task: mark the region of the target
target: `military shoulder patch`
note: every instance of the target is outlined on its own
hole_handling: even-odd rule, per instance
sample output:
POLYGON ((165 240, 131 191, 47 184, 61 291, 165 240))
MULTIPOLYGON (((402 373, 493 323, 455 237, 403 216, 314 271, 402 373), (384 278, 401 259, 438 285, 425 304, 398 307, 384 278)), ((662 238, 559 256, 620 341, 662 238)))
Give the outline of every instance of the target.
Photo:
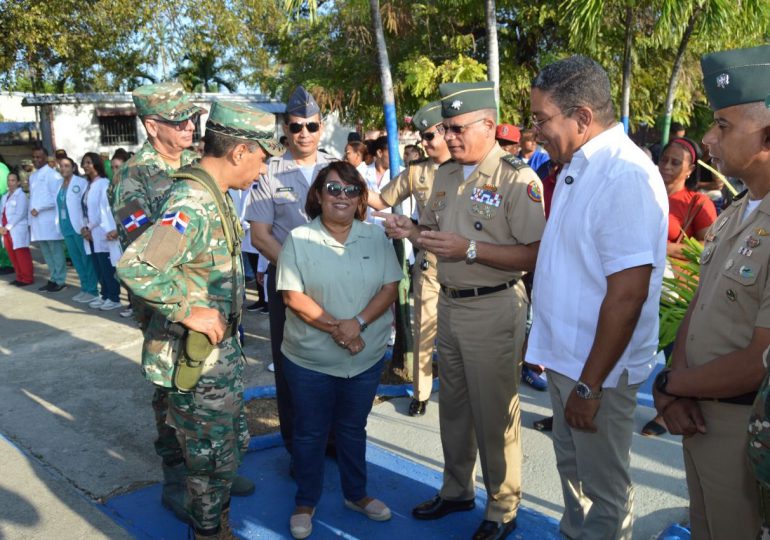
POLYGON ((541 188, 539 183, 535 181, 531 181, 527 187, 527 194, 530 199, 534 202, 538 203, 542 202, 542 193, 541 188))
POLYGON ((528 164, 516 156, 508 153, 500 158, 504 161, 512 166, 517 170, 520 170, 529 166, 528 164))
POLYGON ((180 251, 184 249, 184 236, 175 227, 169 226, 161 222, 159 226, 154 227, 152 231, 152 236, 146 246, 141 255, 142 259, 154 267, 160 270, 165 270, 170 262, 177 257, 180 251))
POLYGON ((164 213, 160 223, 161 227, 171 227, 179 233, 183 235, 186 230, 190 220, 189 216, 180 210, 180 211, 164 213))
POLYGON ((150 220, 146 213, 136 200, 131 200, 116 212, 118 220, 124 229, 129 243, 132 242, 144 232, 150 224, 150 220))

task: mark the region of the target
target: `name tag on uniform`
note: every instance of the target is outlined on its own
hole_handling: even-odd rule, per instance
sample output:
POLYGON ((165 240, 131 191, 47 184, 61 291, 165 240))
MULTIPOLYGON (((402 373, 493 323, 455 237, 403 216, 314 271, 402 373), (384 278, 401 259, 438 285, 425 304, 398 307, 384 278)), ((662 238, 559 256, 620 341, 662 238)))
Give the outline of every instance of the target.
POLYGON ((293 192, 294 190, 294 188, 290 186, 285 186, 287 187, 282 187, 277 189, 276 191, 277 193, 288 192, 293 192))

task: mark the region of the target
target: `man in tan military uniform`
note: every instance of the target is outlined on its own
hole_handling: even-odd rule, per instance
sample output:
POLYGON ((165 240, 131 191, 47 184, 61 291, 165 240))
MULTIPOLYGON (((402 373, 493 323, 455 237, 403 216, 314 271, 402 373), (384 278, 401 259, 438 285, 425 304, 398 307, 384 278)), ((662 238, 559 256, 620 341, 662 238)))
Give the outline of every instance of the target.
MULTIPOLYGON (((715 125, 702 138, 720 172, 743 181, 748 189, 715 222, 707 234, 702 254, 699 286, 677 335, 670 370, 665 370, 656 378, 654 391, 656 408, 662 414, 671 433, 684 435, 683 450, 690 502, 691 537, 699 539, 754 539, 760 526, 758 491, 746 456, 747 432, 752 402, 766 372, 761 356, 770 343, 770 162, 770 47, 765 46, 706 54, 701 60, 705 89, 714 112, 715 125)), ((755 431, 764 426, 749 426, 755 431)))
MULTIPOLYGON (((439 285, 437 277, 437 262, 434 254, 424 249, 418 253, 414 268, 414 301, 415 317, 414 362, 412 374, 413 382, 413 398, 409 407, 409 415, 416 416, 424 415, 433 386, 433 352, 437 329, 437 306, 439 291, 439 285)), ((414 115, 412 123, 419 132, 428 157, 423 159, 411 162, 403 172, 384 187, 381 194, 370 192, 368 204, 379 211, 396 205, 413 195, 417 203, 418 216, 422 216, 432 189, 436 169, 451 158, 446 142, 437 130, 442 120, 440 101, 435 101, 425 105, 414 115)))
POLYGON ((419 227, 403 215, 386 218, 386 229, 391 236, 406 238, 438 256, 438 276, 441 288, 438 311, 439 391, 439 415, 445 464, 443 485, 438 496, 412 509, 416 519, 438 519, 449 513, 474 508, 474 467, 478 448, 488 500, 484 520, 473 535, 474 540, 503 539, 514 529, 521 495, 521 450, 518 388, 528 300, 520 276, 534 268, 539 242, 545 225, 539 177, 524 163, 503 151, 495 141, 496 109, 492 83, 444 84, 440 87, 443 123, 440 127, 454 160, 441 166, 419 227))

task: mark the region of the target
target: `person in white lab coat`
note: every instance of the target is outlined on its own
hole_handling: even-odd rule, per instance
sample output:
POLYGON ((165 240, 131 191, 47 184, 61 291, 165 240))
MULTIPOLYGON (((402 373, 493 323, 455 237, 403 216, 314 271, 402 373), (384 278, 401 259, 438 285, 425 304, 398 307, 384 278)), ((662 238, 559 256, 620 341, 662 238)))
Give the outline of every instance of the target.
POLYGON ((58 292, 66 286, 66 263, 64 241, 56 222, 56 199, 62 180, 61 175, 48 164, 48 153, 43 147, 33 150, 32 160, 36 170, 29 176, 29 220, 31 239, 40 249, 50 273, 48 282, 37 290, 45 292, 58 292))
POLYGON ((27 196, 20 187, 20 180, 18 174, 11 172, 7 178, 8 187, 9 191, 0 199, 0 234, 16 274, 16 279, 11 284, 21 287, 30 285, 34 283, 33 268, 31 253, 29 248, 30 238, 28 223, 28 203, 27 196))
POLYGON ((84 211, 84 225, 81 231, 86 252, 91 258, 94 264, 101 289, 101 297, 89 303, 89 307, 106 311, 122 307, 119 300, 120 286, 115 277, 115 263, 119 260, 121 253, 117 232, 117 227, 110 209, 107 197, 107 189, 109 185, 102 158, 95 152, 87 152, 80 163, 84 173, 90 182, 83 199, 84 211))

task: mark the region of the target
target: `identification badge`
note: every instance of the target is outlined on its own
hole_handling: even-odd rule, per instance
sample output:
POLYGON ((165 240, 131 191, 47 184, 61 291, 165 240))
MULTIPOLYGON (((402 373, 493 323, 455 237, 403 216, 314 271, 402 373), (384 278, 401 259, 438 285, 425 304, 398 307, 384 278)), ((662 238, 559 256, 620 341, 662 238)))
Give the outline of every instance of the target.
POLYGON ((286 186, 284 187, 279 188, 275 191, 278 193, 289 192, 293 192, 294 190, 295 189, 291 186, 286 186))

